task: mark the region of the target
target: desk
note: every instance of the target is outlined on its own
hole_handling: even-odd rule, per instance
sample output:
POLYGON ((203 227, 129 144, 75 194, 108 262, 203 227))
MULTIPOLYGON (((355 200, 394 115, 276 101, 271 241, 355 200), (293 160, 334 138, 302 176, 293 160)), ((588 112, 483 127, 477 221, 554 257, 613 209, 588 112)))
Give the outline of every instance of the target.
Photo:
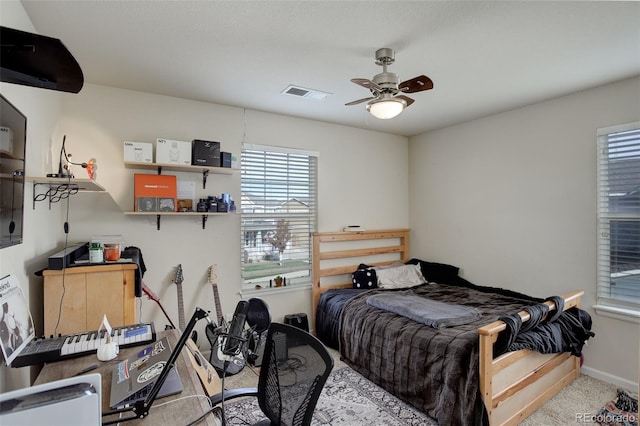
MULTIPOLYGON (((147 424, 154 425, 184 425, 194 420, 210 408, 206 398, 198 397, 189 398, 165 405, 160 406, 166 402, 194 395, 205 395, 197 373, 190 362, 188 350, 184 348, 175 363, 183 385, 183 392, 179 394, 157 399, 154 403, 145 419, 133 420, 122 424, 127 425, 147 424)), ((111 373, 113 366, 131 354, 140 350, 140 345, 128 348, 121 349, 117 358, 108 362, 102 362, 98 361, 95 354, 63 361, 46 364, 35 381, 34 385, 45 383, 73 376, 84 368, 96 363, 100 365, 98 369, 90 372, 102 374, 102 412, 110 411, 109 402, 111 383, 111 373)), ((168 337, 172 348, 176 345, 180 334, 175 330, 157 332, 157 340, 168 337)), ((198 425, 220 425, 214 415, 209 415, 198 425)), ((131 413, 124 413, 124 418, 131 413)), ((117 415, 108 417, 115 419, 117 415)))

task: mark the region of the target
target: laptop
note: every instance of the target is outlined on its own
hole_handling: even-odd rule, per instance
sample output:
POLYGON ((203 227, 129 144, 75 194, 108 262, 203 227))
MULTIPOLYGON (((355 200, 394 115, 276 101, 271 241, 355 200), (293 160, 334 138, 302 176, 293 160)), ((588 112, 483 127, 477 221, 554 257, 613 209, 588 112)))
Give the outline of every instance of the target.
MULTIPOLYGON (((134 354, 114 366, 112 373, 110 400, 110 408, 126 407, 146 398, 162 371, 171 354, 171 348, 166 337, 144 347, 134 354)), ((157 398, 176 394, 182 392, 183 387, 177 370, 174 366, 170 371, 158 393, 157 398)))

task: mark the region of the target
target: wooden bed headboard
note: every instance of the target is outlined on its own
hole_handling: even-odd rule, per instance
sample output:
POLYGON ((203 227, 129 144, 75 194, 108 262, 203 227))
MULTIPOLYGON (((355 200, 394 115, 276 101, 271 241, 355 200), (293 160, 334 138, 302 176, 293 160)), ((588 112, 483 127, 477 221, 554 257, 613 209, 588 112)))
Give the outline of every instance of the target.
POLYGON ((366 263, 371 266, 382 266, 398 262, 406 263, 409 259, 409 228, 394 229, 363 231, 333 232, 320 232, 312 233, 313 254, 312 267, 313 280, 312 287, 312 294, 313 324, 315 324, 316 308, 321 295, 326 291, 333 288, 347 288, 352 286, 351 273, 355 271, 360 263, 366 263), (352 259, 353 263, 346 265, 322 265, 336 259, 352 259), (366 240, 367 244, 363 247, 358 247, 356 242, 366 240), (326 283, 328 277, 336 278, 339 282, 326 283), (381 245, 372 247, 371 242, 379 239, 381 245), (390 260, 369 260, 378 257, 388 258, 394 257, 390 260))

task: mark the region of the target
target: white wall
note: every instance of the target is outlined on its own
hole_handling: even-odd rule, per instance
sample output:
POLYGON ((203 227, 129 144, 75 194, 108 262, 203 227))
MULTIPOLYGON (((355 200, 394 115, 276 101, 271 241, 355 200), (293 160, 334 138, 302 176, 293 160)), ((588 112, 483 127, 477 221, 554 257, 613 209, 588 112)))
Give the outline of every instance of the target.
POLYGON ((413 137, 409 142, 411 250, 413 256, 458 265, 464 277, 478 284, 502 287, 541 297, 564 293, 576 289, 584 289, 583 307, 592 315, 596 335, 584 352, 586 366, 622 383, 637 383, 640 325, 596 315, 591 307, 595 302, 596 274, 596 128, 636 121, 640 116, 640 78, 635 78, 413 137))
MULTIPOLYGON (((224 149, 238 155, 242 141, 319 151, 319 231, 339 230, 344 225, 357 223, 369 228, 408 227, 408 139, 403 137, 237 108, 85 84, 80 94, 69 94, 4 83, 0 83, 0 92, 28 117, 26 172, 28 176, 43 176, 56 170, 63 136, 67 134, 67 150, 78 163, 94 156, 98 162, 98 181, 109 193, 74 195, 69 202, 70 243, 85 241, 93 234, 123 234, 127 244, 141 247, 147 269, 144 280, 160 297, 173 319, 177 321, 176 290, 171 282, 176 264, 182 263, 185 276, 183 286, 187 319, 196 306, 214 310, 212 291, 207 282, 207 268, 214 263, 218 265, 220 293, 224 310, 231 313, 240 297, 240 248, 239 217, 210 217, 203 231, 200 218, 163 217, 159 232, 154 219, 126 216, 121 212, 133 210, 133 170, 124 169, 122 155, 123 140, 152 141, 160 137, 191 141, 195 138, 221 140, 224 149)), ((42 279, 33 273, 46 267, 48 256, 64 247, 63 225, 67 212, 67 204, 41 202, 31 208, 32 189, 29 181, 26 186, 25 225, 24 244, 0 250, 0 275, 15 274, 27 295, 38 335, 43 331, 42 279)), ((310 290, 263 295, 271 309, 274 320, 281 320, 286 313, 311 312, 310 290)), ((31 32, 36 32, 19 1, 1 1, 0 25, 31 32)), ((29 385, 37 373, 35 368, 12 369, 2 366, 0 370, 0 393, 29 385)), ((231 193, 236 201, 240 201, 240 175, 214 175, 209 177, 205 194, 231 193)), ((160 330, 167 322, 153 302, 140 298, 141 321, 155 321, 160 330)), ((201 189, 201 176, 179 173, 181 177, 193 179, 201 189)), ((75 167, 76 177, 84 177, 85 170, 75 167)), ((199 323, 203 345, 207 341, 199 323)))
MULTIPOLYGON (((240 216, 209 217, 203 231, 200 217, 161 217, 161 230, 156 230, 156 218, 124 216, 123 211, 133 210, 133 173, 155 173, 155 170, 129 170, 123 166, 123 141, 155 142, 157 138, 184 140, 201 139, 220 141, 223 149, 239 156, 243 138, 250 143, 284 146, 319 152, 318 222, 320 231, 340 230, 344 225, 356 223, 369 228, 408 227, 408 138, 261 112, 87 84, 78 95, 65 99, 63 115, 54 133, 54 140, 61 140, 66 133, 66 149, 78 163, 95 156, 98 163, 97 181, 109 192, 100 194, 83 193, 72 197, 70 204, 70 241, 87 241, 93 234, 123 234, 127 245, 140 247, 147 269, 144 280, 160 298, 172 318, 177 321, 176 290, 171 281, 177 264, 182 264, 184 273, 183 292, 187 321, 196 306, 214 310, 213 292, 207 282, 208 266, 218 264, 219 291, 224 312, 230 315, 240 297, 240 216)), ((285 314, 303 312, 311 319, 311 302, 310 289, 294 292, 260 293, 270 307, 274 320, 281 320, 285 314)), ((209 175, 203 195, 217 195, 228 191, 236 202, 240 202, 240 173, 231 176, 209 175)), ((167 322, 154 303, 143 298, 141 320, 154 320, 160 329, 167 322)), ((181 178, 196 181, 196 188, 202 188, 201 174, 175 173, 181 178)), ((74 171, 77 177, 86 177, 85 171, 77 166, 74 171)), ((201 332, 205 323, 197 325, 201 332)))
MULTIPOLYGON (((25 187, 24 224, 24 236, 23 243, 0 250, 0 276, 12 274, 17 277, 28 300, 37 332, 42 333, 42 279, 33 274, 44 268, 49 254, 55 251, 58 243, 63 234, 62 222, 59 208, 55 205, 50 211, 46 208, 32 209, 32 189, 31 182, 26 182, 25 187)), ((45 167, 50 168, 51 158, 52 131, 57 121, 63 99, 69 95, 51 91, 6 83, 0 83, 0 93, 22 112, 27 118, 27 138, 25 170, 27 176, 32 176, 45 167)), ((34 29, 20 2, 2 2, 0 4, 0 25, 32 32, 34 29)), ((30 385, 30 368, 8 368, 3 365, 0 369, 0 392, 30 385)))

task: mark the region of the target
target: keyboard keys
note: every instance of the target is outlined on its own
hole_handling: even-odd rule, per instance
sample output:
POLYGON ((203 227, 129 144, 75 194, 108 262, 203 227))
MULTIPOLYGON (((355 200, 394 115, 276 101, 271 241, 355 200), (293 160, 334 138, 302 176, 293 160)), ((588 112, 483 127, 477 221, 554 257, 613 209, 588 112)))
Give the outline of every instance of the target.
MULTIPOLYGON (((11 365, 17 367, 56 361, 62 358, 72 357, 85 355, 96 351, 100 344, 106 341, 106 334, 103 329, 99 332, 95 330, 83 333, 44 339, 35 339, 30 342, 13 361, 11 365)), ((116 341, 121 347, 126 347, 140 345, 156 341, 155 329, 153 323, 144 323, 131 326, 112 328, 112 341, 116 341)))

